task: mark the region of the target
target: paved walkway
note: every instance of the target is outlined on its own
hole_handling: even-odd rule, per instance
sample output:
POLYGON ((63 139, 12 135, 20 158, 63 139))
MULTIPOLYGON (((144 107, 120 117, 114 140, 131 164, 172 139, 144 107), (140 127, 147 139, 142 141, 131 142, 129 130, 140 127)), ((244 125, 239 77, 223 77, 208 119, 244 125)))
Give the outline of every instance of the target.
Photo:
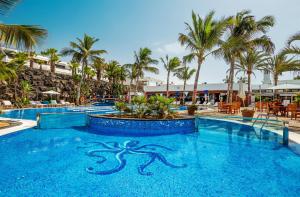
POLYGON ((22 124, 18 125, 2 129, 0 129, 0 136, 6 135, 7 134, 12 133, 26 129, 31 128, 36 126, 36 121, 28 120, 15 119, 3 118, 1 116, 0 120, 5 120, 16 121, 22 124))

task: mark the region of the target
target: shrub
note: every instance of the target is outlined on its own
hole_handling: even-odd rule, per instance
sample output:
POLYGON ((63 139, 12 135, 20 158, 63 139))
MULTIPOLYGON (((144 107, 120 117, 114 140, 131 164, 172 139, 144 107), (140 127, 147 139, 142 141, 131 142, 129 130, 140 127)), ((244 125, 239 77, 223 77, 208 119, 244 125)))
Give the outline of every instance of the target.
POLYGON ((168 98, 163 96, 155 95, 156 96, 152 96, 148 99, 144 96, 137 96, 133 97, 132 101, 132 105, 129 107, 127 103, 121 102, 117 102, 115 105, 115 109, 121 112, 130 113, 134 113, 132 114, 139 118, 144 118, 148 116, 150 117, 163 118, 163 119, 168 118, 174 118, 175 114, 173 110, 171 110, 171 107, 174 100, 173 98, 168 98))

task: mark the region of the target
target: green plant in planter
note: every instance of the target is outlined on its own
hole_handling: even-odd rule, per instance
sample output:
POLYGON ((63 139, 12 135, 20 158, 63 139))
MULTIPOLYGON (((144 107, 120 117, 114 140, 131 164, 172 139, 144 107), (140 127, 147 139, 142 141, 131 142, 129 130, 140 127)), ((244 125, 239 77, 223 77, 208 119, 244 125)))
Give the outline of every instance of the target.
POLYGON ((130 113, 131 110, 130 109, 126 103, 124 102, 116 102, 114 108, 120 112, 120 113, 125 112, 126 113, 130 113))
POLYGON ((137 96, 133 97, 133 98, 131 102, 134 107, 134 109, 133 113, 139 118, 143 118, 145 115, 150 113, 148 108, 146 104, 147 102, 147 100, 145 96, 137 96))
POLYGON ((175 114, 173 110, 171 110, 172 103, 173 103, 175 99, 162 96, 158 95, 154 95, 156 96, 151 96, 148 100, 147 105, 151 112, 151 115, 156 116, 159 118, 164 118, 162 119, 169 118, 167 117, 173 118, 174 113, 175 114))

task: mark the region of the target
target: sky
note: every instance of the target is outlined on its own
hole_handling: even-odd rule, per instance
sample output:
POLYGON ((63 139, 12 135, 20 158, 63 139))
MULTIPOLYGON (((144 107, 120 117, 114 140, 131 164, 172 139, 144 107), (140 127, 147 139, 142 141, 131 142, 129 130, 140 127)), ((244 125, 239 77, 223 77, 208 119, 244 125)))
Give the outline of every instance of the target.
MULTIPOLYGON (((189 52, 178 43, 178 33, 185 33, 185 22, 190 22, 192 9, 201 16, 205 16, 210 10, 216 10, 216 18, 233 15, 242 10, 251 10, 253 15, 258 19, 266 15, 273 15, 276 20, 275 26, 270 30, 268 34, 272 39, 276 46, 276 50, 278 51, 285 46, 287 38, 300 30, 300 23, 299 16, 300 4, 299 0, 181 0, 23 0, 18 5, 5 16, 0 17, 1 21, 8 24, 22 24, 39 25, 48 30, 48 37, 41 45, 37 47, 37 52, 52 47, 60 50, 65 47, 77 37, 82 38, 85 33, 89 35, 101 39, 94 48, 107 50, 109 53, 103 56, 107 61, 116 60, 122 64, 134 62, 133 53, 143 47, 147 47, 151 49, 153 53, 153 57, 157 59, 166 55, 182 57, 189 52)), ((201 69, 199 82, 216 83, 222 82, 225 77, 228 66, 222 59, 216 59, 210 56, 203 64, 201 69)), ((166 74, 161 63, 157 65, 160 70, 160 75, 147 74, 147 75, 161 80, 166 81, 166 74)), ((259 84, 262 80, 262 74, 256 71, 256 77, 253 78, 253 84, 259 84)), ((279 79, 289 79, 293 77, 293 73, 286 73, 279 79)), ((174 77, 170 80, 176 84, 182 84, 182 82, 174 77)), ((189 67, 196 67, 196 63, 191 63, 189 67)), ((61 59, 67 61, 69 57, 64 57, 61 59)), ((192 83, 194 79, 188 82, 192 83)))

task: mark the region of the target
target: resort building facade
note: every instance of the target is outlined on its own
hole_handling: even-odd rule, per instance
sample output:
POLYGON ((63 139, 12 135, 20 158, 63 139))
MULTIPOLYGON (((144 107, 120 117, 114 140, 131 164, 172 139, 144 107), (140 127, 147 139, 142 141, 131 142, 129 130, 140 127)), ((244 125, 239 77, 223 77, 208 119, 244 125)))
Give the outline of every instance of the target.
MULTIPOLYGON (((200 103, 209 102, 213 103, 223 101, 225 101, 227 96, 228 84, 226 83, 204 83, 198 84, 197 91, 198 95, 198 99, 200 103)), ((251 85, 252 96, 251 101, 254 102, 255 100, 255 95, 260 95, 264 98, 270 98, 274 96, 274 91, 270 89, 273 85, 271 80, 271 76, 269 72, 265 70, 263 80, 261 84, 257 84, 251 85)), ((169 95, 172 97, 181 97, 184 93, 187 100, 191 100, 191 97, 193 93, 193 89, 194 85, 192 84, 187 84, 184 92, 183 89, 184 89, 183 85, 177 85, 169 84, 169 95)), ((163 84, 159 85, 152 86, 150 85, 144 86, 144 91, 146 96, 150 96, 155 94, 159 94, 166 95, 167 85, 163 84)), ((295 95, 300 93, 300 89, 288 89, 286 90, 278 90, 277 92, 279 96, 282 100, 292 100, 295 95)), ((238 96, 239 88, 239 83, 233 83, 233 101, 239 100, 238 96)), ((278 85, 283 84, 291 84, 300 85, 300 80, 282 80, 278 82, 278 85)), ((247 94, 247 88, 248 86, 245 82, 243 85, 243 89, 247 94)))

